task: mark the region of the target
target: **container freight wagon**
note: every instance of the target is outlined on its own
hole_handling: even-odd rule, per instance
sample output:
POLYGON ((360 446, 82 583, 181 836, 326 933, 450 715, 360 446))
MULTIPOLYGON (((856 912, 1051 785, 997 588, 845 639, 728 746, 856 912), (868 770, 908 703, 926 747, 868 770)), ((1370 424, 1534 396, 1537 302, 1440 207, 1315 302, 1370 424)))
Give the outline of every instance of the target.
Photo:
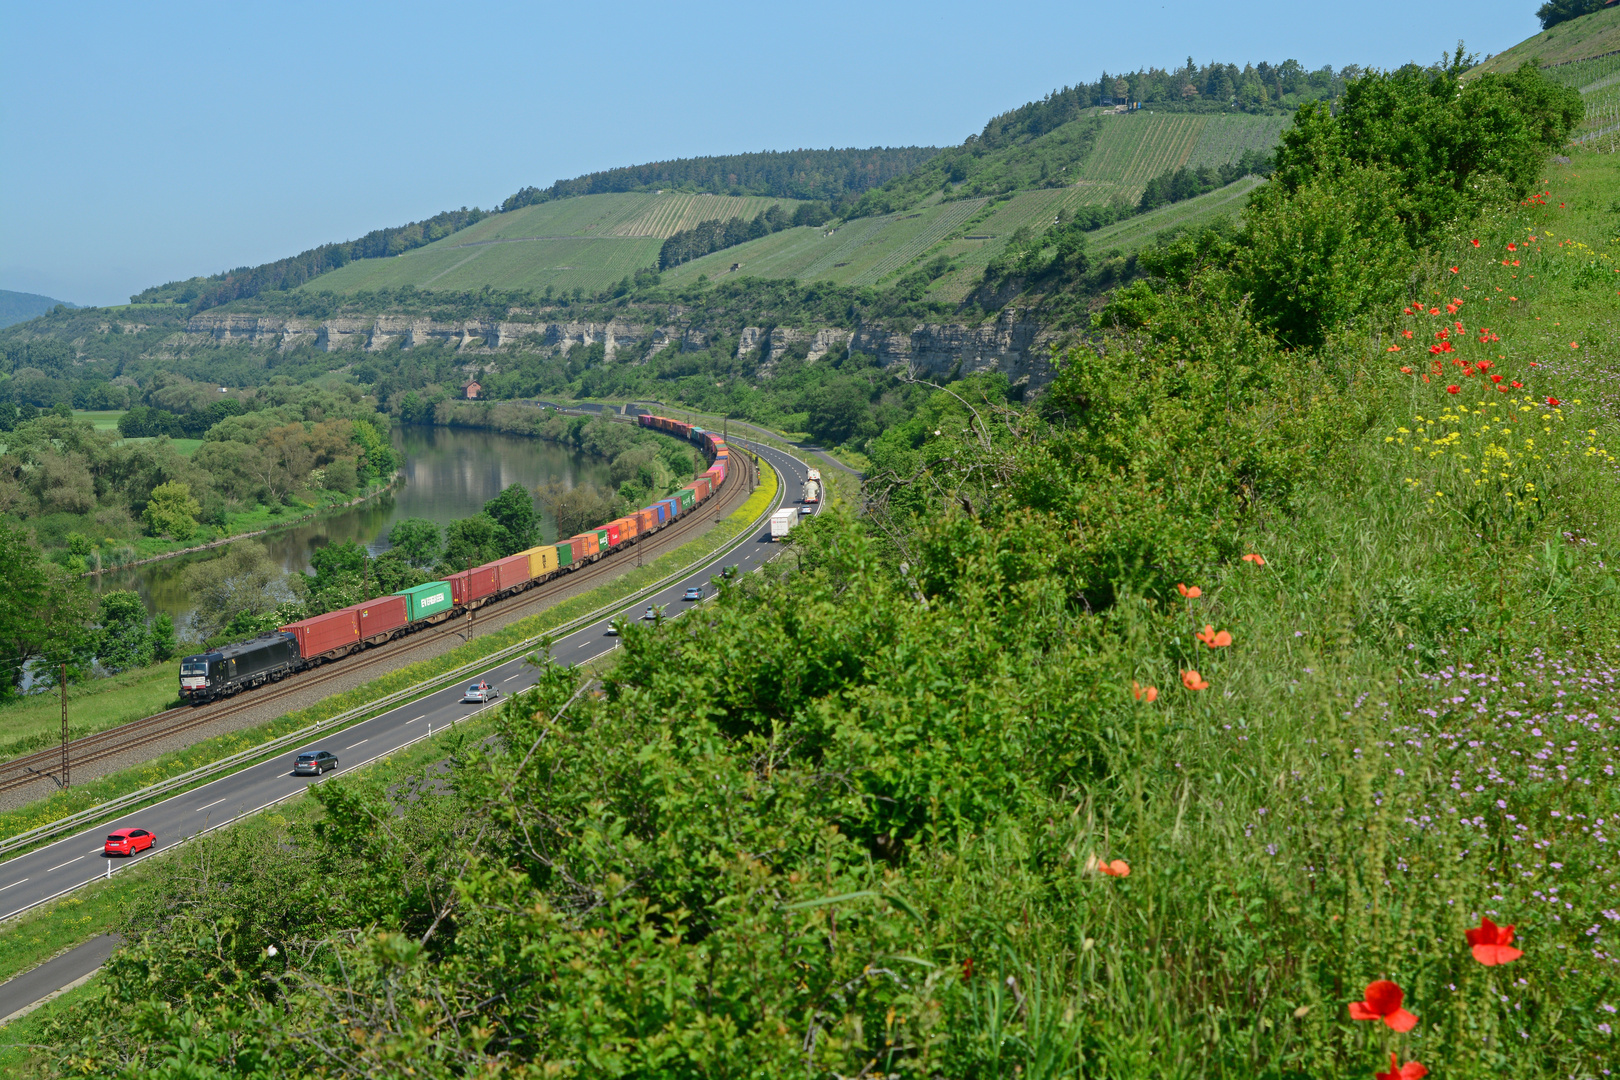
POLYGON ((359 619, 359 629, 362 642, 368 645, 377 645, 405 633, 408 628, 408 606, 404 597, 393 595, 375 598, 352 607, 359 619))
POLYGON ((277 631, 262 635, 250 641, 226 646, 216 650, 183 657, 180 669, 181 694, 183 699, 198 703, 232 695, 242 690, 280 679, 286 675, 301 669, 303 665, 294 634, 277 631))
POLYGON ((577 560, 591 562, 599 558, 602 552, 602 541, 603 533, 599 530, 593 530, 580 534, 572 539, 579 541, 580 547, 576 555, 577 560))
POLYGON ((455 607, 451 585, 446 581, 436 581, 394 593, 407 601, 409 622, 413 624, 441 622, 452 614, 455 607))
POLYGON ((636 521, 638 537, 646 535, 656 530, 660 526, 658 510, 654 507, 646 507, 636 511, 633 516, 636 521))
POLYGON ((770 537, 773 542, 778 540, 789 532, 795 524, 799 516, 798 511, 791 507, 785 507, 774 512, 770 520, 770 537))
POLYGON ((532 579, 530 571, 530 559, 527 552, 520 552, 489 564, 494 570, 498 597, 506 597, 527 589, 532 579))
MULTIPOLYGON (((536 583, 547 580, 556 573, 560 566, 559 545, 541 545, 517 554, 527 559, 529 578, 536 583)), ((570 562, 572 561, 572 549, 565 544, 560 546, 568 550, 570 562)))
POLYGON ((450 575, 446 579, 451 585, 454 606, 471 610, 480 607, 499 591, 493 563, 450 575))
POLYGON ((618 538, 615 546, 632 543, 638 538, 637 520, 633 515, 616 519, 608 523, 609 530, 616 529, 618 538))
POLYGON ((306 665, 316 664, 345 656, 360 649, 361 639, 358 614, 354 608, 346 608, 291 623, 280 628, 282 632, 291 634, 297 643, 299 654, 306 665))

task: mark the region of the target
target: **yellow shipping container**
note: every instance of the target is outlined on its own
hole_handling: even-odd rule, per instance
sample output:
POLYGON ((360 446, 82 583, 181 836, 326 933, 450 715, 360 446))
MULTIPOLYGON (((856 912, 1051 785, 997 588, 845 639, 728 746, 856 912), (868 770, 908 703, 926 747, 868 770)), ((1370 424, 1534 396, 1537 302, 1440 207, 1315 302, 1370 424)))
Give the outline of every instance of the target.
POLYGON ((547 545, 532 548, 520 553, 529 557, 529 570, 531 579, 538 579, 550 574, 558 568, 557 553, 554 546, 547 545))

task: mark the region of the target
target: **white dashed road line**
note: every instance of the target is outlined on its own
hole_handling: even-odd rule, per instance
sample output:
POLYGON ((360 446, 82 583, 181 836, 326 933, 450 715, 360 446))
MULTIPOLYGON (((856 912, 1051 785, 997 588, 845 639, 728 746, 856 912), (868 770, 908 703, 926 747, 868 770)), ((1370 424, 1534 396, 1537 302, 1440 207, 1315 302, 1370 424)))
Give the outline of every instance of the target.
POLYGON ((356 743, 344 748, 346 750, 353 749, 369 741, 369 737, 368 739, 363 739, 356 743))
POLYGON ((11 888, 24 883, 31 879, 28 878, 24 878, 3 887, 0 887, 0 893, 11 888))
POLYGON ((50 872, 75 863, 87 857, 88 856, 80 856, 61 864, 48 868, 46 872, 50 872))
POLYGON ((202 807, 197 808, 196 812, 209 809, 226 801, 231 796, 226 796, 202 807))

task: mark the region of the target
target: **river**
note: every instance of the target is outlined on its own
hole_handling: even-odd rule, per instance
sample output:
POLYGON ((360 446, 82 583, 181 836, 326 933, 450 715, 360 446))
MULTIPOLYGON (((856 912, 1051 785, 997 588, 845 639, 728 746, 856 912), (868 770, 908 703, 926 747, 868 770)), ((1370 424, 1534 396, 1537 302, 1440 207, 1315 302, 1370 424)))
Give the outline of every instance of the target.
MULTIPOLYGON (((531 490, 558 479, 571 486, 585 481, 605 488, 610 486, 610 468, 605 461, 545 440, 472 429, 416 426, 393 429, 393 443, 403 462, 400 483, 391 491, 352 508, 334 512, 254 539, 289 571, 308 572, 312 552, 327 544, 359 541, 375 555, 389 548, 386 537, 394 522, 404 518, 426 518, 442 526, 482 511, 483 504, 514 482, 531 490)), ((179 629, 187 626, 194 606, 184 590, 184 569, 198 561, 218 557, 228 549, 222 548, 108 572, 91 579, 97 591, 128 588, 139 593, 151 613, 170 613, 179 629)), ((555 522, 541 510, 544 540, 555 540, 555 522)))

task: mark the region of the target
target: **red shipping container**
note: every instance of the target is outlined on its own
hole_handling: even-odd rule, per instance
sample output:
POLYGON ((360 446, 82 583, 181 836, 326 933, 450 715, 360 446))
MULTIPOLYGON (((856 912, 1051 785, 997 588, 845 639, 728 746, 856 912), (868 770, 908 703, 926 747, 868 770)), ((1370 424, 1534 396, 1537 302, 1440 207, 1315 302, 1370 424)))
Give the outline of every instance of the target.
POLYGON ((655 508, 648 507, 636 511, 635 516, 637 523, 638 535, 649 533, 658 526, 658 514, 655 508))
POLYGON ((372 641, 390 635, 407 624, 407 600, 404 596, 390 595, 376 598, 348 608, 357 614, 359 638, 365 641, 372 641))
POLYGON ((706 473, 695 478, 693 486, 697 492, 700 501, 705 500, 713 493, 713 485, 712 478, 706 473))
POLYGON ((289 624, 279 629, 293 634, 298 643, 300 655, 306 660, 332 651, 357 644, 360 640, 358 615, 350 608, 324 614, 289 624))
POLYGON ((523 585, 530 579, 530 569, 529 558, 525 553, 501 559, 492 564, 496 575, 497 591, 504 592, 523 585))
POLYGON ((451 586, 453 603, 458 606, 482 600, 497 591, 496 577, 494 564, 486 564, 458 574, 451 575, 447 579, 451 586))
POLYGON ((624 538, 621 533, 617 522, 611 522, 603 527, 609 533, 609 547, 613 548, 618 546, 624 538))

